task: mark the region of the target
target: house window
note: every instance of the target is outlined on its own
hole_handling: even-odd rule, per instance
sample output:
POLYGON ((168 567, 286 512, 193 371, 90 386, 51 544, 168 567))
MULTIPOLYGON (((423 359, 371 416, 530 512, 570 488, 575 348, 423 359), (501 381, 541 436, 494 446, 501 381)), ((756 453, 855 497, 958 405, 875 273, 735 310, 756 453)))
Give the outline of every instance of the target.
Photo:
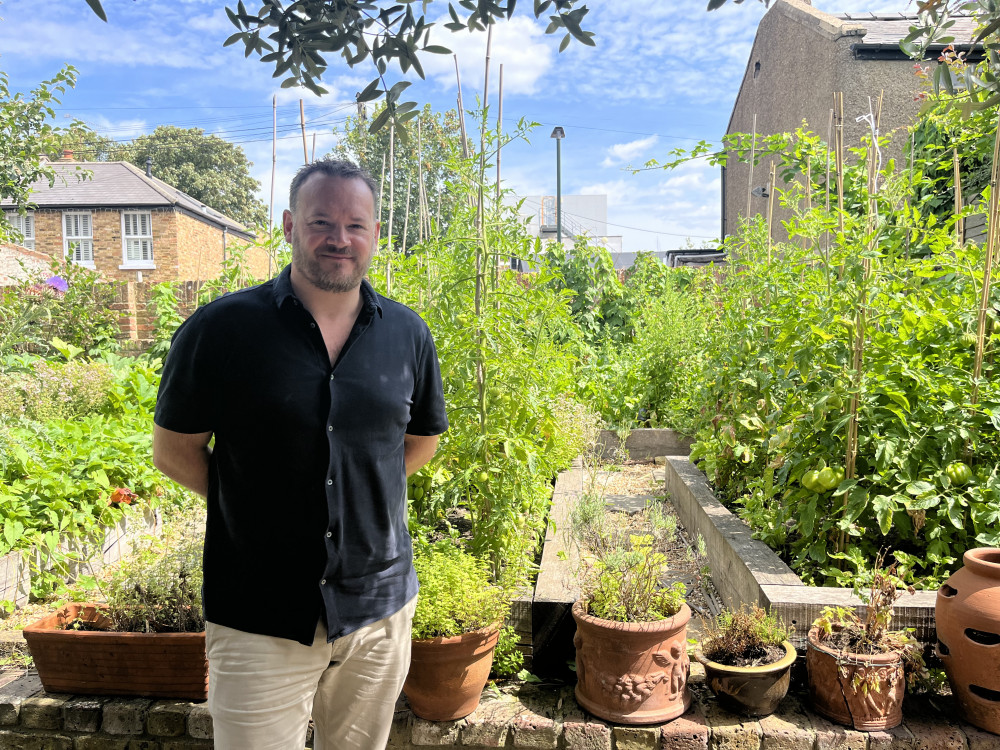
POLYGON ((93 233, 92 216, 90 212, 63 212, 64 232, 64 252, 67 259, 73 263, 94 267, 93 244, 93 233))
POLYGON ((124 265, 128 267, 152 267, 153 261, 153 242, 150 212, 123 212, 124 265))
POLYGON ((16 212, 8 212, 4 215, 7 221, 22 237, 21 245, 30 249, 34 249, 35 243, 34 220, 33 212, 29 212, 23 216, 16 212))

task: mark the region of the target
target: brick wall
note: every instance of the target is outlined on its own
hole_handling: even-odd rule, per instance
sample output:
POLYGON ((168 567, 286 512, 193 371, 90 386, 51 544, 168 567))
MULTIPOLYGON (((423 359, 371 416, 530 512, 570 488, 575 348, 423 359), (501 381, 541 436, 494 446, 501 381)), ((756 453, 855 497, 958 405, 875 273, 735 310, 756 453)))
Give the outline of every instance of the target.
MULTIPOLYGON (((173 208, 150 209, 152 221, 153 253, 156 269, 121 269, 124 264, 121 209, 90 209, 93 223, 94 263, 97 271, 107 280, 138 281, 140 272, 142 282, 157 283, 182 279, 201 281, 217 277, 223 258, 223 241, 229 247, 244 245, 248 241, 230 232, 225 233, 220 229, 173 208)), ((64 258, 62 210, 34 210, 35 230, 35 249, 57 259, 64 258)), ((251 271, 258 279, 268 276, 268 256, 262 248, 253 248, 248 255, 251 271)))
MULTIPOLYGON (((130 281, 116 284, 116 296, 111 308, 119 312, 119 325, 121 329, 119 340, 128 351, 140 351, 146 348, 152 340, 155 327, 155 312, 151 303, 153 282, 140 282, 130 281)), ((197 306, 197 294, 204 282, 198 281, 187 281, 178 283, 178 295, 181 305, 181 312, 186 318, 197 306)))

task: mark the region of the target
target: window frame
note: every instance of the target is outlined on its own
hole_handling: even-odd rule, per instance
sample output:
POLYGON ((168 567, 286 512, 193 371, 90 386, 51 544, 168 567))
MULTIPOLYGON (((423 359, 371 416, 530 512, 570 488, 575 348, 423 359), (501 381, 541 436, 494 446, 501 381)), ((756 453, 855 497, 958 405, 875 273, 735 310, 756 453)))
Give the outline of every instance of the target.
POLYGON ((94 254, 94 223, 92 211, 74 211, 63 211, 61 216, 64 256, 64 260, 92 269, 96 269, 94 254), (87 216, 89 225, 89 235, 78 235, 70 236, 67 232, 67 221, 68 216, 87 216), (74 253, 71 249, 71 242, 88 241, 90 246, 89 261, 86 257, 79 260, 73 258, 74 253))
POLYGON ((29 211, 23 216, 17 211, 4 210, 5 216, 8 223, 17 231, 22 235, 21 246, 34 250, 35 248, 35 239, 34 211, 29 211))
MULTIPOLYGON (((156 268, 155 261, 155 251, 153 238, 152 211, 134 209, 120 211, 122 246, 122 263, 119 267, 120 270, 152 270, 156 268), (147 216, 149 234, 127 235, 127 215, 147 216), (149 253, 149 259, 128 259, 128 247, 129 241, 140 241, 140 249, 142 241, 148 241, 149 253)), ((141 217, 136 224, 137 228, 141 229, 141 217)))

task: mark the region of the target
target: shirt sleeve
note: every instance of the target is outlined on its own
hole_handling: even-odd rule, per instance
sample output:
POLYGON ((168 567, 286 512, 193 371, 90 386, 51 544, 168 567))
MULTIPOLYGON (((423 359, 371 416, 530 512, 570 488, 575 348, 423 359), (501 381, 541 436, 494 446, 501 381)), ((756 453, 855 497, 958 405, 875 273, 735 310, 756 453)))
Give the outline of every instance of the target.
POLYGON ((175 332, 163 367, 154 415, 155 424, 171 431, 188 434, 214 432, 216 423, 215 405, 218 401, 213 396, 213 384, 217 382, 218 368, 214 365, 220 349, 213 341, 204 308, 199 308, 175 332))
POLYGON ((440 435, 448 429, 448 420, 438 359, 434 342, 429 330, 424 326, 424 341, 421 347, 414 380, 414 389, 410 419, 406 431, 407 435, 426 436, 440 435))

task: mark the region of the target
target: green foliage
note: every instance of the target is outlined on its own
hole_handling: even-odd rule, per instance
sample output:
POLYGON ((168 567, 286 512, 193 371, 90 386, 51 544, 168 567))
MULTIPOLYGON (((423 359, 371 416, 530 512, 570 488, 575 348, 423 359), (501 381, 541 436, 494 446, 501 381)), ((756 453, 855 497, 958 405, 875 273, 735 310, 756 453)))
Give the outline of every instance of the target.
POLYGON ((0 357, 18 352, 57 353, 53 342, 57 339, 81 349, 92 356, 117 350, 118 314, 112 307, 116 292, 114 286, 102 282, 98 274, 79 265, 53 261, 48 278, 33 277, 16 286, 0 290, 0 357))
MULTIPOLYGON (((419 185, 422 178, 428 212, 436 234, 446 234, 456 203, 468 197, 460 192, 448 190, 448 183, 455 178, 449 167, 462 153, 460 127, 457 114, 453 109, 443 113, 433 112, 427 104, 420 113, 408 139, 395 137, 392 142, 394 159, 390 160, 390 129, 386 128, 368 134, 367 118, 351 117, 343 127, 341 138, 330 156, 355 162, 373 176, 380 185, 382 236, 388 238, 391 218, 393 248, 399 250, 411 248, 431 234, 421 225, 419 185), (390 180, 394 181, 393 202, 390 206, 390 180)), ((385 109, 382 105, 373 113, 376 120, 385 109)))
MULTIPOLYGON (((408 257, 386 252, 377 256, 370 272, 374 286, 418 311, 433 331, 439 355, 450 424, 432 464, 420 474, 434 477, 429 492, 411 507, 413 524, 431 527, 444 520, 453 509, 464 508, 472 525, 471 552, 489 560, 495 577, 511 570, 524 577, 532 562, 545 524, 551 492, 551 478, 582 448, 579 429, 562 429, 585 412, 566 395, 573 389, 572 357, 560 344, 559 332, 571 327, 564 294, 553 288, 550 271, 528 278, 498 266, 512 255, 526 256, 525 247, 531 240, 509 206, 490 206, 479 229, 475 209, 466 201, 459 202, 444 234, 415 247, 408 257)), ((459 178, 448 190, 461 194, 477 193, 482 183, 475 160, 450 164, 449 170, 459 178)), ((485 184, 483 192, 492 197, 495 188, 485 184)))
POLYGON ((169 349, 173 335, 185 319, 180 309, 180 301, 175 284, 169 282, 165 282, 153 286, 150 302, 153 307, 155 318, 153 341, 146 353, 150 358, 164 360, 169 349))
POLYGON ((200 632, 205 626, 202 608, 202 572, 203 524, 191 517, 170 528, 163 538, 146 537, 133 553, 113 569, 108 582, 100 586, 108 607, 106 614, 112 621, 117 632, 200 632))
MULTIPOLYGON (((246 57, 256 53, 264 63, 274 64, 274 78, 285 76, 282 87, 301 85, 320 95, 328 92, 318 84, 328 68, 324 53, 339 52, 351 68, 370 60, 378 75, 357 96, 359 103, 384 97, 389 108, 371 124, 374 133, 392 117, 398 122, 404 122, 416 115, 414 102, 399 103, 399 96, 410 82, 401 80, 389 87, 386 76, 390 63, 396 63, 404 76, 411 70, 422 78, 424 74, 420 59, 421 54, 450 54, 450 49, 428 43, 431 26, 424 14, 433 0, 426 0, 420 7, 419 16, 414 13, 415 5, 349 0, 326 0, 320 3, 287 6, 277 0, 262 0, 259 12, 250 12, 241 1, 236 9, 226 8, 230 21, 239 29, 225 41, 225 45, 243 42, 246 57)), ((575 7, 579 0, 542 0, 534 4, 534 17, 539 18, 549 10, 547 33, 566 31, 560 49, 564 49, 572 38, 593 47, 592 32, 584 31, 580 25, 588 11, 586 5, 575 7)), ((448 3, 449 20, 443 27, 452 30, 484 31, 486 26, 514 14, 514 3, 479 2, 448 3)))
MULTIPOLYGON (((849 654, 875 654, 898 653, 911 670, 922 672, 924 667, 920 643, 912 636, 912 630, 890 630, 894 603, 904 591, 905 583, 896 573, 896 565, 883 569, 880 553, 873 561, 873 570, 865 577, 868 587, 867 593, 861 590, 862 581, 856 582, 855 592, 866 604, 864 617, 860 616, 855 609, 844 607, 825 607, 812 625, 818 629, 818 640, 841 652, 845 663, 851 663, 849 654)), ((882 678, 878 671, 857 669, 852 677, 854 690, 877 691, 881 686, 882 678)))
POLYGON ((492 582, 489 566, 484 560, 464 551, 449 540, 435 544, 415 544, 414 565, 420 586, 420 592, 412 626, 413 639, 422 639, 455 636, 478 629, 499 627, 506 618, 510 599, 509 593, 502 587, 492 582))
MULTIPOLYGON (((724 244, 732 261, 723 274, 704 274, 689 289, 706 324, 696 356, 679 359, 673 378, 685 385, 680 400, 673 403, 674 418, 698 434, 693 454, 714 484, 717 494, 808 582, 847 584, 869 571, 880 548, 891 549, 904 579, 935 587, 955 568, 965 548, 998 543, 1000 484, 996 469, 1000 458, 1000 390, 996 387, 995 350, 1000 338, 989 335, 1000 308, 1000 295, 994 289, 987 321, 986 356, 978 384, 972 378, 984 253, 978 245, 956 245, 955 217, 941 218, 926 198, 939 188, 928 165, 945 154, 930 148, 926 137, 914 173, 897 174, 892 163, 872 182, 864 165, 876 154, 868 141, 855 151, 857 162, 845 170, 845 212, 825 209, 823 177, 826 148, 814 135, 801 132, 768 139, 764 145, 790 186, 780 197, 794 212, 786 227, 793 242, 770 243, 762 220, 747 223, 724 244), (851 406, 857 399, 857 453, 853 476, 846 476, 851 406), (959 484, 950 477, 946 467, 957 462, 969 463, 976 478, 959 484), (814 176, 811 210, 805 210, 802 184, 807 171, 814 176)), ((747 158, 746 144, 739 135, 731 137, 732 154, 747 158)), ((980 150, 982 139, 969 136, 962 142, 980 150)))
POLYGON ((68 419, 106 412, 110 407, 110 391, 114 373, 106 363, 75 360, 63 363, 49 361, 35 357, 22 357, 16 363, 25 369, 10 370, 0 381, 0 418, 20 415, 32 420, 68 419))
POLYGON ((676 582, 664 588, 659 581, 666 573, 668 562, 666 555, 655 550, 653 535, 628 534, 626 538, 616 539, 613 535, 603 540, 603 544, 589 547, 592 558, 585 561, 586 567, 583 583, 583 594, 587 612, 602 619, 625 622, 645 622, 666 619, 676 614, 683 606, 686 589, 683 583, 676 582))
POLYGON ((702 639, 704 653, 707 658, 718 663, 729 663, 733 659, 752 660, 767 658, 769 648, 779 646, 789 637, 790 631, 775 614, 769 613, 755 604, 748 606, 744 604, 736 611, 728 609, 724 610, 706 626, 702 639))
POLYGON ((139 495, 138 505, 181 504, 190 502, 190 496, 172 483, 166 483, 150 462, 153 411, 158 383, 158 373, 142 361, 106 355, 100 364, 89 364, 77 360, 61 365, 25 358, 18 361, 25 367, 15 375, 19 382, 37 372, 44 373, 41 387, 63 392, 63 386, 50 374, 54 371, 81 373, 61 416, 51 413, 53 408, 37 400, 24 410, 45 421, 34 421, 18 413, 0 412, 0 555, 13 550, 26 551, 34 547, 39 553, 31 556, 33 594, 43 598, 62 582, 72 566, 84 563, 91 551, 99 549, 106 527, 116 525, 127 511, 109 501, 115 488, 125 487, 139 495), (97 371, 106 390, 98 394, 93 377, 97 371), (96 398, 100 403, 99 411, 91 411, 96 398))
POLYGON ((267 207, 255 197, 261 184, 249 174, 252 163, 247 160, 242 148, 214 135, 206 135, 202 129, 160 125, 151 133, 137 137, 131 143, 121 146, 112 158, 128 161, 145 170, 147 158, 152 158, 152 172, 154 176, 227 216, 249 227, 267 224, 267 207))
POLYGON ((519 636, 512 626, 507 625, 501 628, 497 644, 494 651, 491 674, 498 677, 509 677, 518 676, 522 669, 525 657, 519 647, 519 636))
MULTIPOLYGON (((66 89, 75 86, 77 71, 71 66, 67 66, 52 78, 42 82, 27 94, 11 92, 8 74, 0 71, 0 142, 0 199, 12 201, 22 213, 31 207, 30 195, 32 183, 44 179, 52 186, 55 180, 54 170, 42 158, 53 149, 63 130, 51 124, 55 119, 55 108, 66 89)), ((22 237, 16 236, 2 212, 0 212, 0 241, 20 241, 22 237)))

